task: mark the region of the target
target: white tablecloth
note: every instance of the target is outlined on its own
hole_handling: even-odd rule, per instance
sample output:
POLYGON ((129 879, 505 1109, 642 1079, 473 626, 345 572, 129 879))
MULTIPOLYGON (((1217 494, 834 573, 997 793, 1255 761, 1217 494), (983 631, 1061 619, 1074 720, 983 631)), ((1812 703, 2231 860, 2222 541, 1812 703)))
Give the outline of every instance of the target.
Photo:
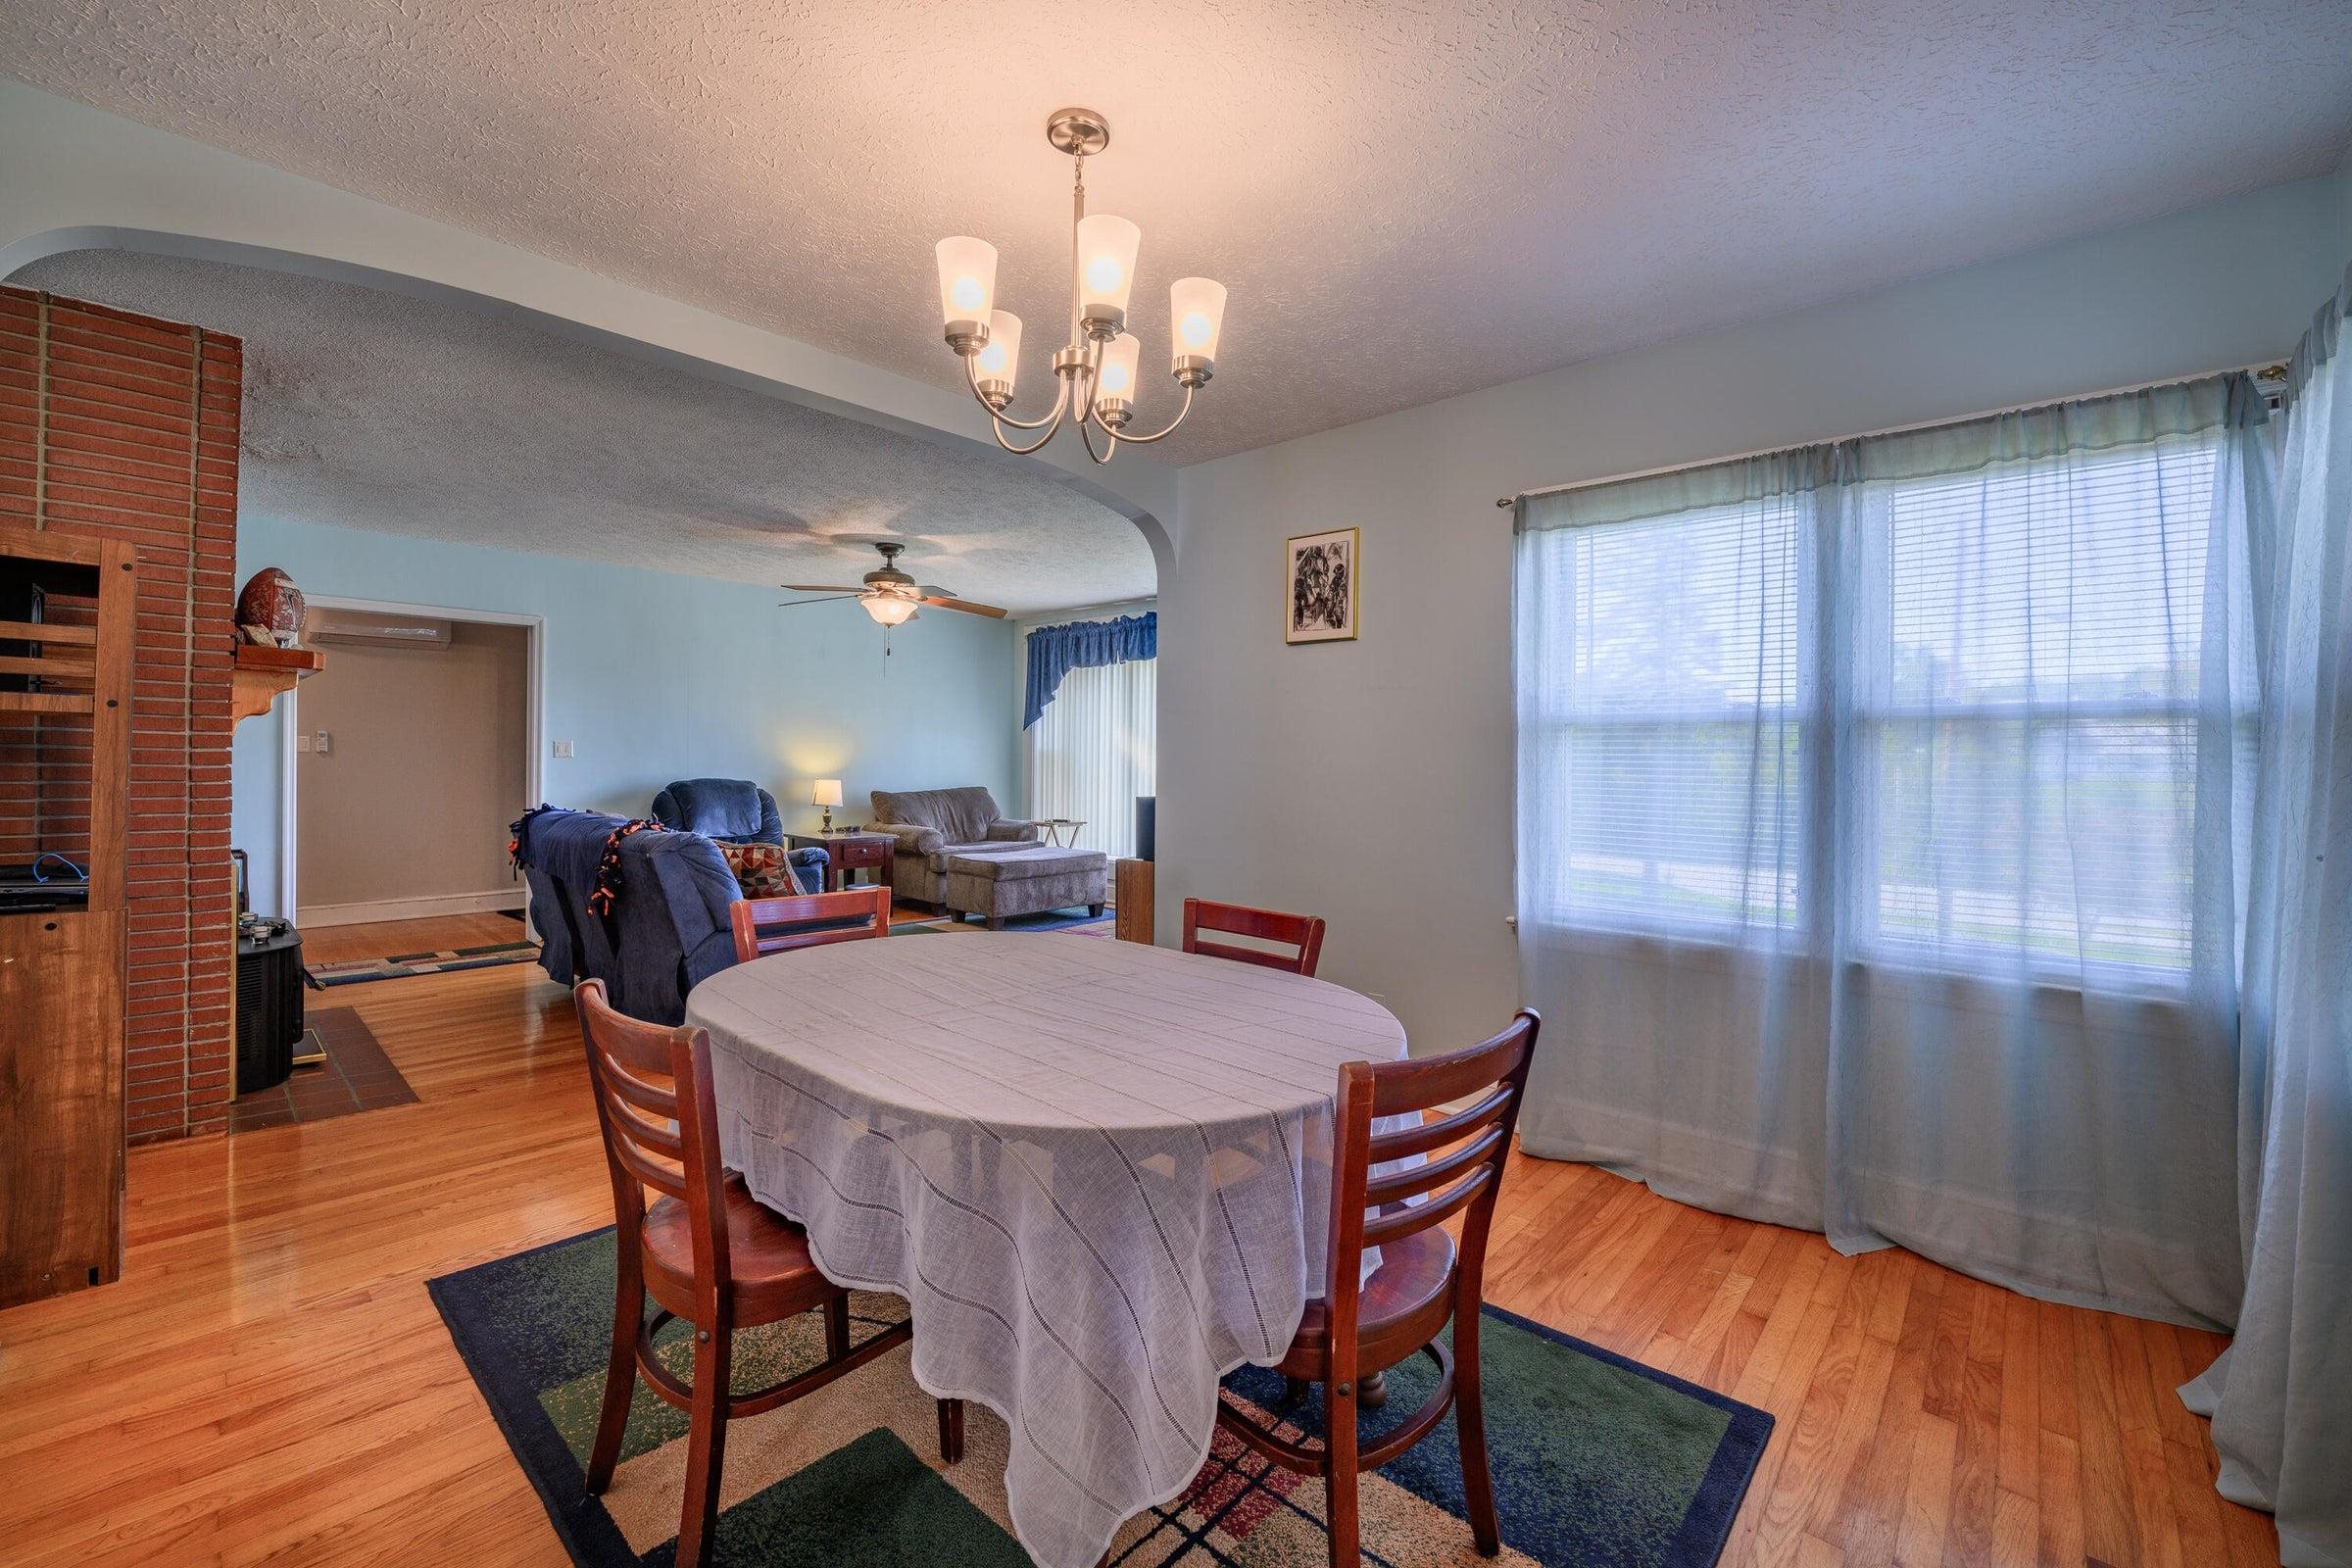
POLYGON ((914 1375, 931 1394, 985 1401, 1010 1425, 1007 1499, 1020 1542, 1045 1568, 1093 1568, 1123 1520, 1183 1491, 1206 1456, 1220 1376, 1246 1361, 1277 1360, 1324 1280, 1332 1101, 1341 1062, 1401 1056, 1404 1031, 1381 1005, 1334 984, 1095 936, 952 933, 840 944, 771 956, 720 972, 691 993, 686 1016, 711 1033, 722 1152, 761 1200, 805 1224, 820 1267, 838 1283, 896 1291, 912 1303, 914 1375))

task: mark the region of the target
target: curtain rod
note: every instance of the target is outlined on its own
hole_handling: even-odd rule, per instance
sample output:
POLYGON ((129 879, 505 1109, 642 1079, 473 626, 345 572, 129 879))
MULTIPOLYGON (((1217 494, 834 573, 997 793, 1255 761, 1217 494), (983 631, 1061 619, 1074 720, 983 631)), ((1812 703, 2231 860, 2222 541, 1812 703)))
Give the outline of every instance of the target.
MULTIPOLYGON (((2287 380, 2287 366, 2284 362, 2273 361, 2226 368, 2185 377, 2174 376, 2053 400, 2044 399, 1963 415, 1876 429, 1831 439, 1835 442, 1864 440, 1962 423, 2069 403, 2117 396, 2226 374, 2248 373, 2275 411, 2287 380)), ((1511 509, 1521 500, 1632 481, 1746 461, 1824 442, 1807 442, 1789 446, 1779 446, 1692 463, 1677 463, 1648 469, 1527 489, 1495 499, 1496 508, 1511 509)))

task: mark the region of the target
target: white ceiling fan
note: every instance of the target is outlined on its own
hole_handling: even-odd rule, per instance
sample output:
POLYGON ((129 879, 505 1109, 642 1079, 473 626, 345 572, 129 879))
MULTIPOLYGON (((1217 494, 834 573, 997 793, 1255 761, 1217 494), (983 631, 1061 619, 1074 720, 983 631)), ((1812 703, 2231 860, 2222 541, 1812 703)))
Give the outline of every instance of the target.
POLYGON ((782 609, 853 598, 860 600, 868 615, 885 626, 897 626, 914 618, 924 605, 994 618, 1005 618, 1008 612, 1001 608, 962 600, 935 585, 918 585, 912 577, 896 566, 896 559, 906 546, 897 542, 876 542, 873 547, 883 556, 883 565, 863 575, 860 586, 794 584, 780 585, 788 591, 824 596, 781 603, 782 609))

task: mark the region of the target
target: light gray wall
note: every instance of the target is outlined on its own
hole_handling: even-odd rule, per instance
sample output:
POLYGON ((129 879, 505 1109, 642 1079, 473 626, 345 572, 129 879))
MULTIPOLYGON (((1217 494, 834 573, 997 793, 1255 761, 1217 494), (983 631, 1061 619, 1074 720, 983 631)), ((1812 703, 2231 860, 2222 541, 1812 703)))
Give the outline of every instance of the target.
MULTIPOLYGON (((274 564, 315 594, 542 616, 542 797, 551 803, 643 816, 662 786, 681 776, 750 777, 776 793, 788 831, 814 827, 820 813, 807 802, 815 777, 844 780, 847 821, 864 820, 866 791, 981 783, 1008 799, 1015 785, 1009 624, 960 614, 927 614, 891 634, 888 659, 882 629, 852 602, 781 611, 775 589, 251 516, 240 519, 239 577, 274 564), (548 756, 558 738, 573 742, 573 759, 548 756)), ((239 725, 234 742, 232 841, 250 854, 255 907, 277 913, 283 704, 239 725)), ((409 817, 383 826, 394 837, 435 832, 433 801, 417 799, 409 817)))
POLYGON ((2247 365, 2282 356, 2334 285, 2344 260, 2336 180, 2317 178, 1739 328, 1708 333, 1181 470, 1176 571, 1162 576, 1158 892, 1162 931, 1187 894, 1320 912, 1332 919, 1322 974, 1387 1001, 1423 1052, 1460 1043, 1502 1022, 1517 997, 1513 903, 1510 518, 1494 500, 1516 489, 1604 477, 2247 365), (1281 638, 1282 543, 1286 536, 1339 526, 1361 526, 1361 641, 1289 648, 1281 638))

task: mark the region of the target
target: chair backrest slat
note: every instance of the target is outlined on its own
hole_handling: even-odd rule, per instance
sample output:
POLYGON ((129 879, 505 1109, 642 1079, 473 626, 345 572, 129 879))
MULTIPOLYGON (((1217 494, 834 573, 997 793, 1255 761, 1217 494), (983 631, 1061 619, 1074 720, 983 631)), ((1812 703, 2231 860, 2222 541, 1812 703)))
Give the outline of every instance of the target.
POLYGON ((588 978, 573 989, 613 1194, 621 1245, 635 1247, 645 1212, 646 1188, 684 1202, 690 1213, 697 1279, 724 1282, 729 1264, 708 1036, 701 1029, 658 1026, 627 1017, 612 1008, 604 982, 588 978))
POLYGON ((1341 1071, 1334 1138, 1327 1304, 1336 1380, 1351 1375, 1361 1302, 1363 1254, 1367 1249, 1395 1243, 1466 1213, 1448 1283, 1456 1312, 1476 1310, 1493 1212, 1509 1153, 1541 1021, 1532 1009, 1522 1009, 1504 1030, 1478 1046, 1446 1055, 1382 1064, 1348 1063, 1341 1071), (1374 1119, 1419 1115, 1423 1124, 1373 1135, 1374 1119), (1426 1114, 1468 1100, 1469 1105, 1432 1123, 1426 1114))
POLYGON ((1327 923, 1321 918, 1187 898, 1184 903, 1183 951, 1265 966, 1312 977, 1315 972, 1327 923), (1297 951, 1287 954, 1201 940, 1200 931, 1211 931, 1288 945, 1297 951))
POLYGON ((738 901, 730 906, 730 923, 738 961, 745 962, 765 955, 842 942, 887 936, 890 922, 891 891, 886 885, 848 888, 840 892, 738 901))
POLYGON ((1451 1115, 1405 1129, 1374 1134, 1370 1144, 1371 1160, 1376 1165, 1430 1152, 1454 1143, 1499 1118, 1511 1105, 1514 1094, 1507 1084, 1496 1087, 1485 1099, 1451 1115))
POLYGON ((1421 1203, 1395 1207, 1365 1219, 1362 1244, 1367 1248, 1378 1247, 1443 1223, 1486 1193, 1494 1191, 1499 1182, 1500 1162, 1490 1162, 1482 1163, 1465 1178, 1446 1191, 1421 1203))
POLYGON ((1491 1125, 1481 1134, 1441 1157, 1415 1165, 1408 1165, 1369 1179, 1366 1190, 1367 1208, 1379 1208, 1438 1191, 1472 1166, 1489 1162, 1504 1137, 1502 1128, 1491 1125))

